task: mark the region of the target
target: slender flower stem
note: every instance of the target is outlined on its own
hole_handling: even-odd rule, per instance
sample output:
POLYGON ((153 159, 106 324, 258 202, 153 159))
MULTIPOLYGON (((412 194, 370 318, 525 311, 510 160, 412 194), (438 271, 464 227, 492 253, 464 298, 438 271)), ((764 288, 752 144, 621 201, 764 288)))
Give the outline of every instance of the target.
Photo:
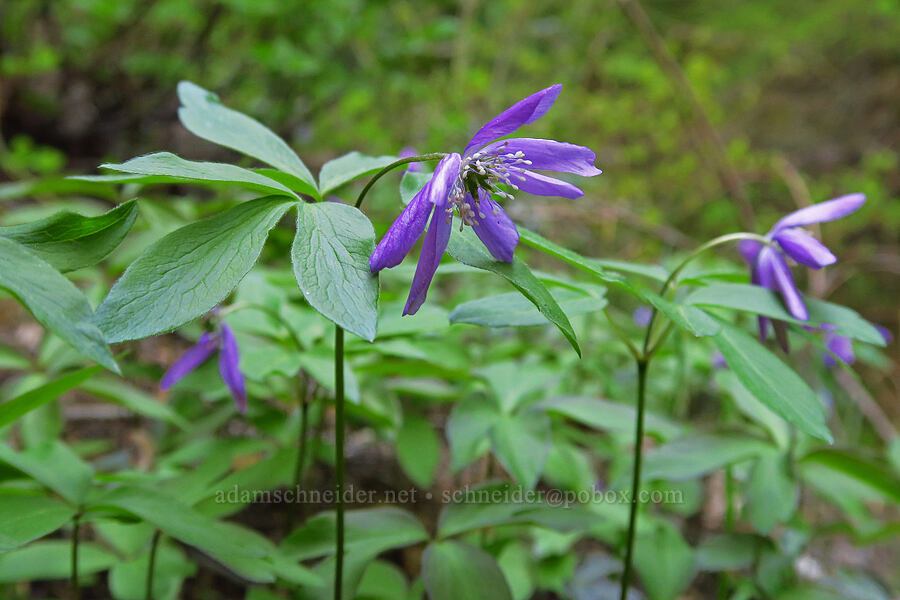
POLYGON ((624 569, 621 583, 620 600, 626 600, 631 575, 637 519, 638 499, 640 488, 640 482, 642 462, 642 451, 644 432, 644 421, 646 389, 646 381, 649 363, 645 358, 638 358, 636 362, 638 386, 637 393, 637 413, 635 433, 634 461, 632 476, 631 504, 629 518, 624 569))
POLYGON ((302 483, 304 467, 306 461, 308 429, 308 419, 309 403, 305 397, 302 400, 300 409, 301 411, 300 430, 298 436, 298 454, 295 466, 293 484, 294 490, 302 483))
POLYGON ((79 556, 79 543, 80 521, 81 515, 80 513, 73 516, 73 529, 71 545, 71 593, 73 600, 80 600, 80 592, 78 572, 79 556))
POLYGON ((355 208, 360 208, 366 195, 375 182, 383 176, 393 170, 408 163, 429 161, 434 160, 438 160, 444 157, 446 153, 430 153, 426 154, 400 159, 386 166, 376 173, 367 183, 362 190, 355 204, 355 208))
POLYGON ((344 339, 344 331, 340 326, 336 326, 335 334, 335 470, 337 499, 336 504, 336 542, 334 592, 334 600, 342 600, 342 584, 344 549, 344 505, 343 501, 344 481, 344 339))
POLYGON ((145 600, 153 600, 153 591, 155 564, 161 534, 161 530, 155 530, 151 543, 145 589, 145 600))
MULTIPOLYGON (((650 362, 657 349, 661 346, 670 331, 671 323, 658 335, 654 336, 658 310, 653 306, 650 321, 647 325, 642 350, 638 353, 630 342, 626 344, 635 357, 637 365, 638 391, 632 479, 632 491, 626 547, 626 553, 620 592, 620 600, 626 600, 628 588, 631 577, 637 519, 643 448, 646 381, 650 362)), ((766 237, 751 233, 741 232, 717 237, 696 248, 672 271, 660 290, 660 296, 664 296, 677 286, 677 278, 690 262, 707 250, 728 243, 741 240, 754 240, 769 245, 769 241, 766 237)))

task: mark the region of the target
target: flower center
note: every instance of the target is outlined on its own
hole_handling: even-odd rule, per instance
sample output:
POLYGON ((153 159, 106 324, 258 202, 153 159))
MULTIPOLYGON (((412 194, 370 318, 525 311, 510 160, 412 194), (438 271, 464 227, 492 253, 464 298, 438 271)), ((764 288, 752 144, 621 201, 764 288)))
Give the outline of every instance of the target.
MULTIPOLYGON (((508 142, 488 151, 480 151, 464 159, 458 177, 454 183, 449 197, 448 222, 455 207, 461 219, 460 231, 466 225, 479 225, 479 219, 488 218, 481 206, 480 189, 491 195, 495 194, 505 199, 512 199, 513 195, 499 186, 504 185, 515 191, 519 189, 513 180, 525 181, 524 170, 533 163, 521 151, 513 152, 505 152, 508 142)), ((499 213, 499 205, 493 204, 492 211, 495 216, 499 213)))

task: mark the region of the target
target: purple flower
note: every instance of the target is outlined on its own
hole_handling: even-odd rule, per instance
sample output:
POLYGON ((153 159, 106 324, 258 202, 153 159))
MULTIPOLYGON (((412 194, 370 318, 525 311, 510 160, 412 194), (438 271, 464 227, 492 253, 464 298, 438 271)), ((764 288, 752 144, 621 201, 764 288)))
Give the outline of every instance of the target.
POLYGON ((849 365, 855 361, 855 354, 853 348, 851 339, 836 333, 836 329, 833 325, 827 324, 823 324, 822 329, 824 333, 824 341, 828 352, 823 353, 823 361, 826 367, 833 368, 837 366, 837 361, 835 357, 842 362, 849 365))
MULTIPOLYGON (((817 269, 834 263, 837 259, 823 244, 801 229, 805 226, 835 220, 854 212, 865 203, 864 194, 850 194, 795 211, 778 221, 766 236, 768 244, 750 240, 741 241, 739 250, 751 269, 751 282, 777 292, 781 295, 790 314, 796 318, 805 321, 809 319, 809 314, 794 281, 785 256, 811 268, 817 269)), ((775 323, 775 329, 782 346, 786 348, 786 330, 783 323, 775 323)), ((765 340, 767 334, 768 318, 759 317, 760 337, 765 340)))
POLYGON ((728 366, 727 362, 724 356, 719 350, 715 350, 711 358, 711 365, 714 370, 719 370, 727 368, 728 366))
MULTIPOLYGON (((398 158, 408 158, 419 155, 415 148, 408 146, 399 151, 398 158)), ((412 162, 407 165, 406 171, 412 173, 421 172, 423 169, 421 163, 417 162, 412 162)))
POLYGON ((634 310, 632 317, 634 323, 639 327, 646 327, 649 325, 652 318, 653 312, 651 308, 647 306, 641 306, 634 310))
POLYGON ((222 322, 219 332, 213 334, 205 333, 200 337, 196 344, 184 353, 169 369, 164 375, 160 383, 161 389, 167 390, 206 361, 214 351, 219 350, 219 368, 221 376, 233 397, 239 412, 245 413, 247 405, 247 400, 243 375, 239 369, 240 358, 236 340, 231 329, 226 323, 222 322))
POLYGON ((448 243, 454 210, 461 220, 460 230, 468 224, 495 259, 511 263, 519 237, 516 226, 493 197, 512 199, 511 191, 523 190, 532 194, 576 198, 584 195, 580 189, 566 182, 538 173, 532 169, 596 176, 602 172, 593 166, 595 154, 585 147, 550 140, 526 138, 497 139, 512 133, 522 126, 534 122, 546 113, 559 95, 562 86, 557 83, 516 103, 483 126, 468 143, 463 153, 448 154, 439 163, 432 177, 407 206, 389 229, 370 258, 370 267, 374 272, 399 265, 429 224, 404 314, 414 314, 424 302, 428 289, 448 243))

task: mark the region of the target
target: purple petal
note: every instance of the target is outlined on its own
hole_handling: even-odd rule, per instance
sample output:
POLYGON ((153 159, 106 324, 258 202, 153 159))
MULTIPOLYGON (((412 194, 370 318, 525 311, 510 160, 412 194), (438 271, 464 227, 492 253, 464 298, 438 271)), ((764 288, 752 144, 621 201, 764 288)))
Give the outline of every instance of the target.
POLYGON ((836 262, 837 258, 831 253, 829 249, 816 239, 803 231, 796 229, 784 229, 775 234, 774 238, 779 244, 787 255, 799 263, 814 269, 818 269, 836 262))
POLYGON ((766 342, 768 335, 768 327, 771 320, 767 317, 761 316, 757 316, 758 327, 759 333, 759 338, 761 342, 766 342))
POLYGON ((807 207, 791 213, 777 222, 772 231, 777 232, 783 229, 794 227, 800 227, 812 224, 831 221, 845 216, 859 209, 865 202, 865 194, 856 193, 843 196, 807 207))
POLYGON ((880 325, 874 324, 872 325, 877 329, 884 339, 886 344, 890 344, 893 340, 893 335, 890 330, 880 325))
POLYGON ((561 91, 563 85, 555 84, 525 98, 499 114, 482 127, 469 142, 463 154, 468 157, 481 147, 488 143, 513 132, 522 126, 534 122, 546 113, 553 104, 561 91))
POLYGON ((536 195, 549 196, 557 196, 572 199, 578 198, 584 195, 583 191, 572 184, 534 172, 525 170, 520 174, 513 174, 510 181, 523 191, 536 195))
POLYGON ((557 141, 531 138, 513 138, 495 142, 485 147, 482 152, 486 153, 511 154, 522 152, 525 160, 531 161, 529 169, 544 170, 571 173, 590 177, 603 173, 593 165, 596 158, 595 153, 586 147, 557 141))
POLYGON ((459 154, 453 153, 444 157, 438 165, 432 177, 427 183, 404 209, 377 246, 369 260, 370 269, 375 272, 398 265, 408 253, 425 229, 429 215, 435 205, 442 206, 446 203, 451 187, 459 173, 461 158, 459 154))
POLYGON ((230 392, 237 406, 238 412, 245 413, 247 406, 247 400, 243 375, 239 369, 240 358, 236 340, 231 329, 227 324, 222 323, 222 346, 219 356, 219 363, 220 373, 230 392))
POLYGON ((218 346, 220 341, 218 337, 214 337, 208 333, 203 333, 195 345, 189 349, 170 367, 161 380, 160 384, 160 388, 164 390, 168 390, 176 383, 203 363, 213 352, 218 346))
POLYGON ((724 356, 719 350, 715 350, 711 358, 711 365, 714 370, 719 370, 727 368, 728 366, 727 362, 724 356))
POLYGON ((780 253, 768 246, 759 252, 759 270, 760 284, 771 289, 777 289, 781 294, 790 313, 796 318, 804 321, 808 320, 809 315, 795 284, 789 268, 780 253))
POLYGON ((756 240, 745 239, 738 242, 738 250, 747 264, 752 266, 756 264, 757 258, 764 244, 756 240))
MULTIPOLYGON (((416 149, 408 146, 399 151, 398 158, 409 158, 418 155, 416 149)), ((421 162, 414 162, 408 164, 407 168, 407 172, 421 172, 423 168, 421 162)))
POLYGON ((653 312, 651 308, 647 306, 641 306, 634 310, 632 317, 634 323, 639 327, 646 327, 649 325, 652 318, 653 312))
POLYGON ((430 200, 430 196, 433 180, 429 180, 423 188, 414 197, 395 220, 377 246, 369 260, 370 269, 375 272, 398 265, 408 253, 425 229, 429 215, 434 207, 430 200))
POLYGON ((452 216, 442 209, 436 208, 433 214, 423 245, 411 287, 410 293, 404 310, 403 315, 411 315, 416 313, 426 299, 428 289, 446 248, 450 236, 452 216))
MULTIPOLYGON (((485 215, 485 218, 476 217, 478 222, 472 226, 473 230, 495 259, 506 262, 513 262, 514 250, 519 240, 519 235, 515 224, 505 211, 484 192, 479 189, 480 201, 480 212, 485 215)), ((470 195, 468 200, 472 202, 470 195)))
POLYGON ((457 153, 452 153, 445 156, 438 164, 431 180, 432 186, 429 198, 434 205, 441 207, 445 204, 460 172, 461 162, 461 156, 457 153))
POLYGON ((855 354, 853 348, 851 339, 847 337, 832 333, 826 332, 825 337, 826 346, 830 353, 824 353, 824 363, 830 368, 835 367, 838 363, 834 360, 834 356, 846 364, 852 364, 855 359, 855 354))

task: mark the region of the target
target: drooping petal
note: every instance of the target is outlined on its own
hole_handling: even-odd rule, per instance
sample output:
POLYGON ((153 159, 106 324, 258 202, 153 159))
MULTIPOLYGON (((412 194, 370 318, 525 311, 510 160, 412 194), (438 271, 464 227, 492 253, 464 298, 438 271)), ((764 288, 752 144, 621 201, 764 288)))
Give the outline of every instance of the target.
POLYGON ((461 158, 459 154, 453 153, 444 157, 438 165, 432 177, 404 209, 379 243, 369 260, 370 269, 375 272, 398 265, 408 253, 424 231, 429 217, 435 205, 443 206, 446 202, 450 190, 459 173, 461 158))
POLYGON ((836 262, 837 258, 832 254, 830 250, 809 234, 797 229, 781 229, 774 237, 786 254, 799 263, 814 269, 818 269, 836 262))
POLYGON ((375 249, 369 260, 370 269, 375 272, 398 265, 408 253, 425 229, 428 218, 434 207, 430 200, 430 192, 433 180, 429 180, 407 205, 390 227, 375 249))
POLYGON ((851 339, 847 337, 831 332, 826 331, 825 336, 826 348, 830 351, 823 354, 823 358, 826 366, 830 368, 837 366, 835 359, 835 355, 841 361, 847 364, 852 364, 855 360, 855 354, 851 339))
POLYGON ((776 223, 772 230, 773 234, 783 229, 794 227, 801 227, 813 224, 831 221, 845 216, 859 209, 865 202, 865 194, 856 193, 843 196, 800 209, 789 214, 776 223))
POLYGON ((561 91, 563 85, 555 84, 527 97, 513 105, 489 121, 475 134, 466 147, 463 155, 467 157, 488 143, 513 132, 522 126, 534 122, 546 113, 553 104, 561 91))
POLYGON ((239 368, 240 357, 237 342, 231 329, 227 324, 222 323, 222 345, 219 356, 219 365, 220 373, 234 400, 239 412, 244 413, 247 407, 247 401, 244 378, 239 368))
POLYGON ((546 170, 576 174, 589 177, 603 173, 593 165, 596 158, 595 153, 586 147, 552 140, 529 138, 513 138, 495 142, 485 147, 482 151, 486 153, 513 154, 521 151, 524 155, 524 159, 530 161, 529 169, 538 170, 546 170))
POLYGON ((879 331, 886 344, 892 343, 894 337, 890 330, 882 326, 877 324, 873 324, 875 328, 879 331))
POLYGON ((743 258, 748 265, 752 266, 756 264, 759 253, 765 244, 755 240, 745 239, 738 242, 738 249, 743 258))
POLYGON ((160 389, 167 390, 180 380, 199 366, 209 357, 218 346, 220 342, 219 338, 213 336, 208 333, 203 333, 195 345, 189 349, 170 367, 161 380, 160 385, 160 389))
POLYGON ((550 177, 534 172, 525 170, 520 174, 513 174, 511 178, 511 182, 518 186, 521 190, 532 194, 546 196, 556 196, 571 199, 579 198, 584 195, 583 191, 577 187, 571 184, 555 178, 550 177))
POLYGON ((451 230, 452 215, 440 208, 436 208, 431 219, 425 238, 403 315, 411 315, 416 313, 426 299, 428 289, 447 246, 451 230))
POLYGON ((445 206, 451 190, 460 172, 462 157, 457 153, 451 153, 442 158, 438 164, 431 179, 432 183, 429 199, 436 206, 445 206))
POLYGON ((473 230, 495 259, 506 262, 513 262, 514 250, 519 240, 519 234, 513 221, 502 208, 487 194, 479 189, 480 201, 480 212, 486 216, 482 219, 478 215, 476 224, 472 225, 473 230))
POLYGON ((781 254, 768 245, 760 251, 758 262, 760 284, 771 289, 778 289, 791 315, 800 320, 806 321, 809 317, 806 307, 795 284, 789 268, 781 254))

